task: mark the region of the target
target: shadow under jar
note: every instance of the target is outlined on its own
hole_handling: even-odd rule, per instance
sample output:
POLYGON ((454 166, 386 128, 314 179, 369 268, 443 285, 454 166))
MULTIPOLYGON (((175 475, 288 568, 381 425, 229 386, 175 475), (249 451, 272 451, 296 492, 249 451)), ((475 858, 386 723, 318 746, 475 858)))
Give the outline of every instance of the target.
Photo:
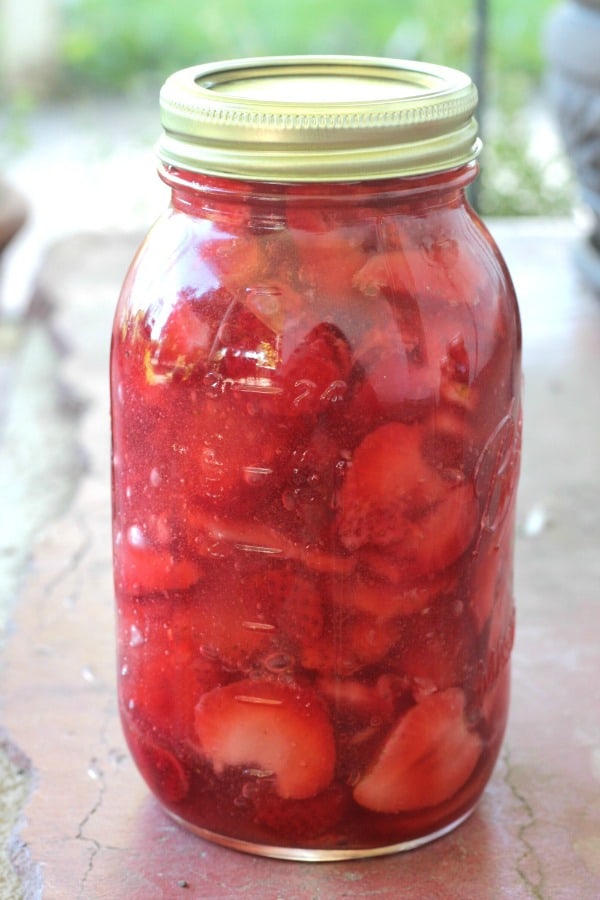
POLYGON ((471 813, 492 772, 503 739, 509 698, 509 661, 514 633, 512 570, 515 495, 520 453, 520 324, 513 288, 498 249, 464 197, 477 172, 476 91, 463 73, 432 65, 366 58, 295 57, 210 64, 178 72, 162 87, 161 177, 171 189, 171 204, 143 243, 126 278, 116 313, 111 354, 115 571, 120 712, 130 750, 150 789, 173 817, 205 838, 249 853, 318 861, 385 854, 417 846, 452 830, 471 813))

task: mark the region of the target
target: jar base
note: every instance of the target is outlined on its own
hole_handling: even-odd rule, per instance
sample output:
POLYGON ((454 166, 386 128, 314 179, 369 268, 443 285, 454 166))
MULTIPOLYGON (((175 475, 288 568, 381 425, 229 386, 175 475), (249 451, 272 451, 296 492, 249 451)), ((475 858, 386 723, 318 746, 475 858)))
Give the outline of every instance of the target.
POLYGON ((457 828, 467 820, 475 809, 475 804, 472 808, 451 823, 436 831, 415 839, 400 842, 396 844, 366 848, 337 848, 333 849, 290 847, 253 843, 215 832, 191 824, 168 809, 163 807, 170 817, 187 830, 212 843, 247 854, 285 860, 309 862, 331 862, 355 859, 363 859, 395 854, 412 850, 443 837, 457 828))

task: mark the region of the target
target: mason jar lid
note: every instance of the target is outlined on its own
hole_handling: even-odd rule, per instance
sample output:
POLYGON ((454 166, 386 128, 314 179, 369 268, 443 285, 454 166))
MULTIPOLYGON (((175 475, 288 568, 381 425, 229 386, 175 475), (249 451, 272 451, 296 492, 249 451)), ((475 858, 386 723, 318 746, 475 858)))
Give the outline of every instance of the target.
POLYGON ((480 147, 474 115, 478 94, 469 76, 455 69, 421 62, 364 57, 320 56, 254 58, 210 63, 177 71, 164 83, 160 96, 162 132, 157 153, 164 164, 206 174, 274 182, 349 181, 424 174, 455 168, 476 159, 480 147))

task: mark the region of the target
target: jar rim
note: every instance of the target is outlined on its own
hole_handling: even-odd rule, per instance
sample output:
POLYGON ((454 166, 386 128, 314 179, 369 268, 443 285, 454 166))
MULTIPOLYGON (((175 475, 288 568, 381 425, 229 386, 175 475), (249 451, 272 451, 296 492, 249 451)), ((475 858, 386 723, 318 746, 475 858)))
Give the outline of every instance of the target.
POLYGON ((368 180, 436 172, 459 167, 476 159, 480 149, 476 119, 477 91, 469 76, 458 70, 429 63, 373 57, 339 56, 294 56, 253 58, 209 63, 177 71, 164 82, 160 97, 162 135, 157 148, 161 162, 201 173, 250 180, 300 182, 368 180))

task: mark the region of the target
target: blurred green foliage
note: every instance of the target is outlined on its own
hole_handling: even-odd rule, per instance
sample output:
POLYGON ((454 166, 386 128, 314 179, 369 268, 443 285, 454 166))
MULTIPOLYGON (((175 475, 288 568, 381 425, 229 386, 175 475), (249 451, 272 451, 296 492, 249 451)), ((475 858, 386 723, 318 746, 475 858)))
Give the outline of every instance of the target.
MULTIPOLYGON (((146 88, 157 93, 164 78, 176 69, 210 60, 248 56, 315 53, 378 55, 425 59, 472 71, 476 26, 476 0, 285 0, 221 0, 211 3, 200 0, 173 0, 169 3, 158 3, 154 0, 70 0, 63 10, 63 89, 66 93, 86 91, 118 92, 146 88)), ((541 42, 544 21, 556 0, 488 0, 489 20, 486 66, 486 109, 495 111, 482 124, 487 145, 480 190, 480 208, 487 214, 541 214, 568 211, 571 201, 569 185, 546 185, 544 167, 553 161, 532 158, 527 123, 522 117, 540 91, 544 66, 541 42), (502 168, 505 178, 498 180, 495 173, 502 168)))
MULTIPOLYGON (((123 0, 72 0, 64 9, 64 59, 70 84, 121 90, 143 81, 161 81, 173 70, 205 61, 242 56, 301 53, 348 53, 402 56, 427 59, 464 68, 469 66, 475 26, 475 0, 328 0, 226 0, 210 3, 199 0, 176 0, 170 3, 142 0, 124 4, 123 0)), ((555 0, 490 0, 489 65, 508 78, 515 69, 537 79, 541 70, 540 30, 542 21, 555 0)))

